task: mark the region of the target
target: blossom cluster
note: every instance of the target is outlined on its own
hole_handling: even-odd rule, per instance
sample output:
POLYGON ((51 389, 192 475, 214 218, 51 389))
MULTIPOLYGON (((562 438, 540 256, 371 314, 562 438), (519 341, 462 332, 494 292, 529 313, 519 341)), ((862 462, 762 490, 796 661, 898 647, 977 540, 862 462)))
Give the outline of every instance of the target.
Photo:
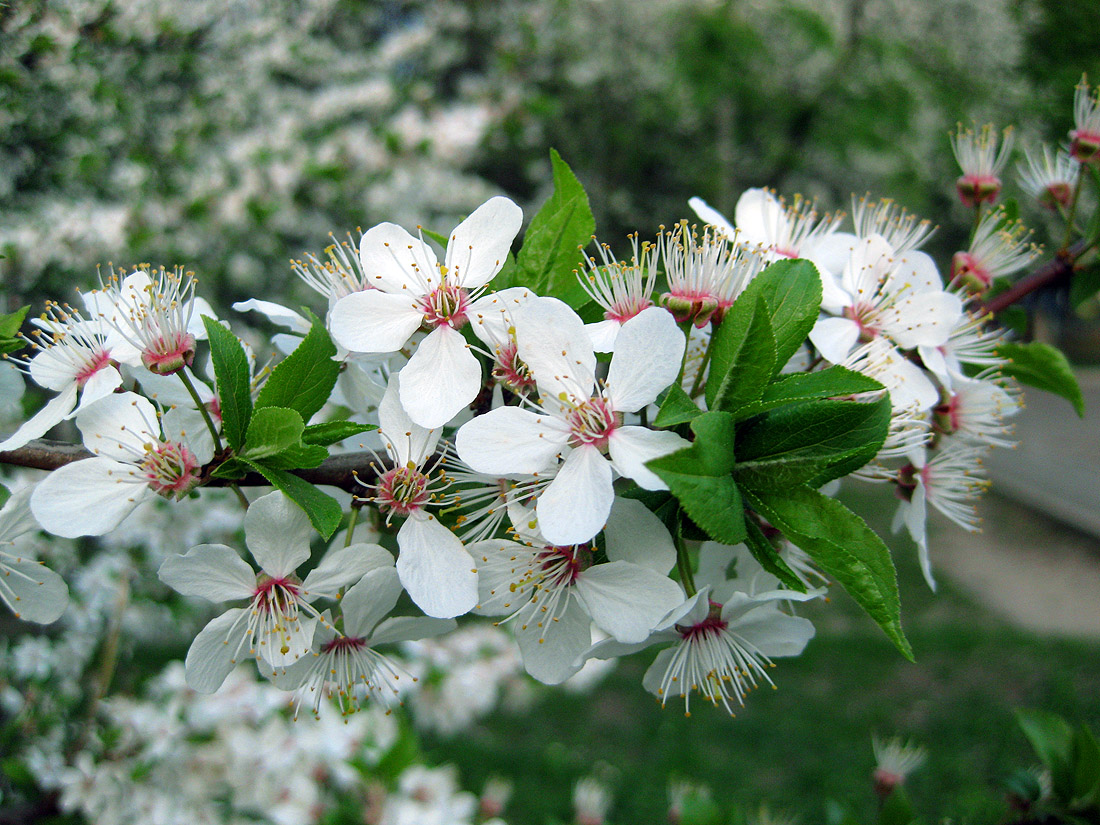
MULTIPOLYGON (((896 520, 915 540, 928 584, 935 586, 925 524, 929 506, 972 530, 984 452, 1009 443, 1009 418, 1020 404, 1012 363, 1027 365, 1033 349, 1009 342, 982 301, 1037 254, 1026 232, 996 201, 1010 147, 988 128, 956 134, 960 199, 976 212, 972 237, 945 274, 921 248, 932 228, 891 201, 856 200, 851 219, 757 188, 742 194, 731 220, 698 198, 689 203, 702 225, 683 220, 649 240, 633 236, 628 260, 603 245, 587 257, 591 218, 581 184, 554 153, 555 196, 532 219, 515 256, 524 211, 506 196, 490 197, 446 235, 385 222, 292 268, 322 298, 321 317, 256 298, 233 305, 285 329, 274 341, 286 357, 265 365, 197 293, 193 273, 144 265, 103 275, 76 307, 52 303, 21 338, 34 352, 13 362, 55 397, 0 445, 16 451, 72 418, 87 452, 11 496, 0 517, 1 597, 19 617, 46 624, 64 610, 67 586, 58 574, 15 551, 15 540, 40 528, 64 538, 110 535, 153 499, 180 502, 229 486, 243 507, 243 555, 234 542, 175 547, 159 567, 159 580, 182 596, 226 605, 193 639, 184 664, 187 684, 213 694, 244 660, 318 717, 330 696, 345 715, 365 704, 398 705, 416 677, 392 654, 392 647, 450 634, 466 614, 489 616, 513 632, 525 671, 547 685, 564 683, 590 663, 661 645, 643 684, 663 702, 696 694, 733 714, 752 689, 771 682, 772 659, 800 654, 815 630, 797 611, 836 582, 850 591, 906 656, 889 550, 832 494, 843 477, 890 483, 902 499, 896 520), (327 473, 338 459, 350 468, 341 478, 327 473), (856 549, 865 568, 845 560, 856 549)), ((1095 106, 1085 91, 1074 141, 1089 138, 1095 106)))

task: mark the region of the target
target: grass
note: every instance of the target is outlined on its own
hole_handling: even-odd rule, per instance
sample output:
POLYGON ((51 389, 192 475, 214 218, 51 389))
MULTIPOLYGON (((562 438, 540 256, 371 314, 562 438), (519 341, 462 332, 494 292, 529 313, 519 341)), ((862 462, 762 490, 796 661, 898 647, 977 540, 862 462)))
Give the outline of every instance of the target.
POLYGON ((1017 707, 1042 708, 1100 729, 1100 644, 1043 638, 1011 628, 944 582, 935 596, 924 586, 912 552, 896 541, 904 620, 918 663, 908 664, 844 593, 804 611, 819 631, 800 658, 779 662, 773 676, 779 688, 755 691, 735 720, 701 702, 687 719, 679 701, 662 710, 639 684, 653 652, 628 659, 589 697, 551 691, 523 717, 499 715, 457 739, 424 741, 432 760, 456 762, 468 787, 478 788, 494 772, 512 778, 517 788, 505 816, 515 825, 540 825, 554 818, 569 820, 571 784, 601 762, 612 777, 616 803, 610 818, 613 823, 665 823, 668 777, 687 778, 710 785, 718 802, 757 809, 762 801, 807 823, 822 822, 827 799, 844 802, 869 819, 873 812, 871 734, 908 737, 929 749, 929 762, 910 780, 910 797, 927 821, 996 822, 1005 810, 998 780, 1010 771, 1035 762, 1012 714, 1017 707))

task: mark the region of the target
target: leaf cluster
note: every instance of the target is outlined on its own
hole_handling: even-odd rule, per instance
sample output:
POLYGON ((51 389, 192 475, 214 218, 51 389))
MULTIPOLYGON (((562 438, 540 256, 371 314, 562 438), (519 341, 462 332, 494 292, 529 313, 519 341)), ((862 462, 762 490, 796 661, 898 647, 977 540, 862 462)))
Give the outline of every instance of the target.
POLYGON ((272 370, 254 400, 247 356, 239 339, 217 321, 204 316, 221 403, 222 427, 229 448, 211 476, 235 481, 254 471, 298 504, 307 513, 313 526, 327 539, 337 530, 344 511, 336 499, 294 474, 292 470, 318 467, 328 456, 328 446, 375 427, 345 420, 307 424, 326 402, 337 381, 341 365, 333 359, 337 351, 322 323, 311 313, 312 327, 297 348, 272 370))
POLYGON ((674 506, 661 502, 670 527, 686 537, 708 538, 725 544, 745 543, 759 563, 787 586, 804 593, 806 587, 783 560, 767 534, 770 526, 808 554, 824 571, 844 587, 909 659, 913 655, 902 631, 896 573, 887 547, 859 516, 817 489, 867 464, 883 446, 891 415, 890 401, 879 382, 839 366, 809 373, 781 374, 781 370, 798 351, 817 318, 821 300, 821 279, 810 261, 794 260, 774 263, 757 276, 732 305, 713 334, 708 377, 703 392, 708 408, 704 413, 681 387, 674 385, 664 399, 654 424, 675 428, 691 438, 691 446, 647 464, 668 485, 674 506))

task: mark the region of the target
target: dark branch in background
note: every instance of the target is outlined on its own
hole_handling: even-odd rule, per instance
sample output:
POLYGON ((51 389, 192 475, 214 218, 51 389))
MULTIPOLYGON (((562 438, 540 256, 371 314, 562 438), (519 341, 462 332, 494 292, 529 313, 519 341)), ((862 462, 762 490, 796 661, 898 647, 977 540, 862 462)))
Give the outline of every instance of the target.
POLYGON ((1089 247, 1085 240, 1080 240, 1029 275, 1016 282, 1013 286, 984 303, 981 308, 990 313, 995 314, 1014 304, 1030 293, 1048 285, 1053 285, 1062 280, 1068 281, 1073 272, 1077 258, 1089 247))
MULTIPOLYGON (((316 485, 334 486, 351 493, 363 491, 363 486, 356 481, 356 476, 368 484, 376 478, 377 460, 372 452, 358 452, 330 456, 319 467, 290 471, 304 480, 316 485)), ((5 464, 43 470, 53 470, 78 460, 94 457, 93 453, 78 445, 43 439, 38 439, 17 450, 0 451, 0 464, 5 464)), ((257 473, 251 473, 236 483, 240 486, 270 486, 269 482, 257 473)), ((214 487, 227 487, 231 482, 217 478, 208 480, 205 486, 214 487)))

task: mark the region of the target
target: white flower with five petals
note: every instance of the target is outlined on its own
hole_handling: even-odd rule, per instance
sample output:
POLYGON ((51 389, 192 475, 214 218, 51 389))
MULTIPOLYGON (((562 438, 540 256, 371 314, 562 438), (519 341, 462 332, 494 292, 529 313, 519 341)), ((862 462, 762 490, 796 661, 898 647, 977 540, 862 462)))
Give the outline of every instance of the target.
POLYGON ((108 396, 81 412, 76 419, 85 447, 96 456, 71 463, 54 470, 35 488, 30 507, 44 530, 63 537, 102 535, 113 529, 142 502, 156 495, 179 500, 197 486, 202 467, 214 457, 213 438, 196 410, 172 409, 159 419, 154 406, 144 397, 128 392, 108 396))
POLYGON ((399 351, 421 326, 430 330, 402 371, 401 403, 415 423, 428 429, 441 427, 475 398, 481 386, 481 367, 458 329, 467 322, 471 299, 499 273, 522 222, 522 210, 506 197, 495 197, 484 203, 452 232, 442 265, 424 238, 415 238, 396 224, 382 223, 365 232, 360 244, 360 258, 369 289, 349 294, 334 303, 328 321, 335 342, 355 353, 384 353, 399 351))
POLYGON ((494 475, 543 472, 559 465, 554 480, 539 494, 536 506, 541 533, 554 545, 564 546, 588 541, 604 527, 613 501, 613 470, 650 490, 668 489, 644 463, 688 445, 675 433, 622 424, 624 414, 634 413, 654 401, 658 394, 676 379, 685 346, 685 338, 668 311, 651 306, 623 324, 617 338, 606 382, 597 387, 595 354, 581 319, 563 303, 549 297, 530 301, 514 313, 519 355, 534 375, 540 394, 539 404, 529 403, 530 408, 503 406, 467 422, 457 433, 456 444, 460 456, 473 470, 494 475))
POLYGON ((356 582, 372 570, 392 564, 391 554, 376 544, 356 544, 330 552, 302 581, 294 571, 311 557, 310 540, 314 532, 304 511, 278 491, 254 500, 244 518, 245 543, 261 569, 258 574, 233 548, 218 544, 199 545, 164 562, 158 573, 161 580, 181 594, 217 601, 246 600, 249 606, 229 609, 206 625, 191 645, 185 661, 187 683, 198 692, 211 693, 217 690, 238 661, 257 655, 273 669, 287 668, 310 650, 320 614, 311 602, 318 598, 336 598, 341 589, 356 582))

